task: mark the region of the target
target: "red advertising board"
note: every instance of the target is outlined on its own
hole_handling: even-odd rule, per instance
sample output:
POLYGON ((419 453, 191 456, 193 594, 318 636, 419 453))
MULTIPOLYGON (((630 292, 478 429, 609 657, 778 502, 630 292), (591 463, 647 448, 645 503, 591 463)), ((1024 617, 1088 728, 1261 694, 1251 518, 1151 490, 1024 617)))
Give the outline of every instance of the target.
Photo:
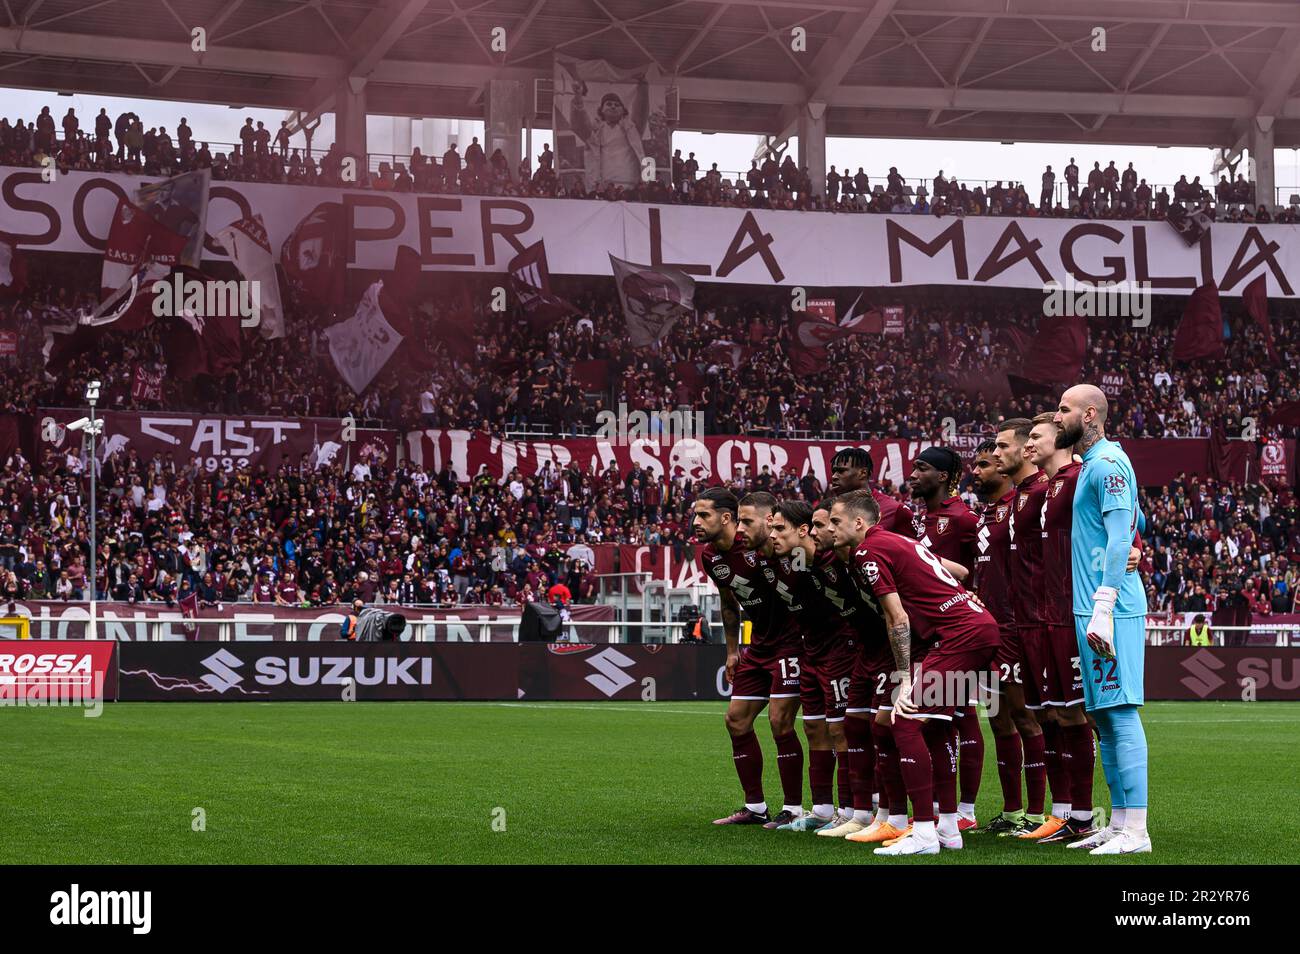
POLYGON ((112 700, 117 698, 116 643, 109 641, 62 640, 58 641, 14 640, 0 642, 0 702, 9 704, 68 703, 95 700, 112 700))

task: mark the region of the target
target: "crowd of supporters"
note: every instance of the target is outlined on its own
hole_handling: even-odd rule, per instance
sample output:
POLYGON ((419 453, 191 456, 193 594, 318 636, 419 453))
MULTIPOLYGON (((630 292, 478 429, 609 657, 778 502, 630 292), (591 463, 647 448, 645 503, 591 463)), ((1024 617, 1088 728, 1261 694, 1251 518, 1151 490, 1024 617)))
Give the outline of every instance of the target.
MULTIPOLYGON (((105 382, 102 406, 112 409, 169 409, 241 414, 352 417, 402 431, 417 427, 456 427, 498 434, 518 429, 572 436, 594 432, 601 412, 620 406, 648 411, 699 410, 706 433, 866 439, 892 437, 939 439, 949 420, 963 430, 1024 410, 1007 377, 1018 374, 1028 338, 1044 319, 1041 295, 1028 291, 931 288, 892 291, 888 301, 906 309, 903 335, 854 336, 832 344, 824 370, 802 375, 793 370, 788 296, 780 290, 702 284, 697 290, 698 314, 681 319, 657 348, 634 348, 627 339, 617 296, 607 280, 563 280, 559 285, 580 312, 539 333, 513 310, 498 313, 476 305, 471 349, 447 347, 465 335, 445 333, 446 302, 431 296, 417 316, 410 348, 428 359, 418 370, 395 359, 358 398, 334 369, 322 332, 348 312, 289 304, 286 337, 270 341, 247 332, 241 366, 222 380, 202 376, 187 382, 165 375, 161 402, 133 397, 136 368, 163 370, 162 324, 128 334, 104 333, 94 346, 51 375, 45 365, 43 328, 54 314, 94 306, 99 262, 87 256, 32 255, 28 290, 16 301, 0 302, 0 327, 18 333, 17 355, 0 358, 0 412, 31 412, 41 406, 77 406, 91 377, 105 382)), ((1295 436, 1297 431, 1268 428, 1268 416, 1276 406, 1300 400, 1300 382, 1287 370, 1300 364, 1300 315, 1290 299, 1270 303, 1278 360, 1271 360, 1261 333, 1244 315, 1239 299, 1223 299, 1231 336, 1223 360, 1178 364, 1170 356, 1183 299, 1155 298, 1149 326, 1118 318, 1092 319, 1082 378, 1107 382, 1115 410, 1110 429, 1118 437, 1206 437, 1218 429, 1228 436, 1295 436)))
POLYGON ((790 210, 905 214, 1043 216, 1098 219, 1164 219, 1172 202, 1235 222, 1296 222, 1296 210, 1257 203, 1253 185, 1241 175, 1221 178, 1211 193, 1197 177, 1155 190, 1130 164, 1121 172, 1112 160, 1104 170, 1099 162, 1081 178, 1073 157, 1063 171, 1061 190, 1051 166, 1044 171, 1037 203, 1023 182, 970 183, 946 177, 941 169, 933 178, 908 180, 894 167, 875 181, 862 169, 827 170, 824 192, 816 193, 808 167, 799 167, 790 155, 770 154, 742 175, 726 176, 715 164, 705 171, 692 151, 684 159, 676 149, 668 170, 637 184, 584 183, 580 175, 562 175, 548 143, 537 157, 536 168, 526 159, 516 165, 497 148, 489 156, 475 136, 462 153, 454 142, 441 156, 425 156, 417 146, 405 161, 382 161, 371 171, 367 157, 348 157, 336 142, 321 152, 293 147, 287 121, 274 131, 248 117, 238 132, 239 143, 224 150, 195 139, 184 116, 171 133, 164 125, 147 128, 133 111, 111 117, 104 108, 84 127, 72 107, 58 120, 46 106, 34 120, 0 118, 0 165, 41 166, 51 157, 59 169, 164 176, 208 168, 216 180, 359 187, 385 191, 539 196, 790 210))
MULTIPOLYGON (((647 470, 584 472, 576 463, 526 476, 515 470, 501 480, 482 472, 468 481, 455 473, 381 459, 313 469, 306 459, 275 471, 214 472, 162 458, 146 460, 131 448, 105 458, 98 473, 98 599, 175 605, 193 592, 200 607, 240 601, 311 607, 351 603, 518 605, 535 600, 593 601, 600 591, 591 543, 670 545, 678 562, 691 559, 689 505, 698 487, 681 474, 666 480, 647 470)), ((1141 502, 1148 519, 1142 566, 1152 612, 1240 609, 1255 615, 1300 612, 1300 509, 1290 489, 1182 475, 1166 487, 1144 489, 1141 502)), ((76 448, 61 454, 45 448, 41 469, 15 453, 0 476, 0 599, 85 600, 89 595, 89 464, 76 448)), ((819 500, 825 490, 812 476, 742 470, 729 484, 736 493, 765 489, 783 498, 819 500)), ((908 500, 907 487, 885 486, 901 500, 908 500)), ((962 495, 978 507, 967 484, 962 495)))

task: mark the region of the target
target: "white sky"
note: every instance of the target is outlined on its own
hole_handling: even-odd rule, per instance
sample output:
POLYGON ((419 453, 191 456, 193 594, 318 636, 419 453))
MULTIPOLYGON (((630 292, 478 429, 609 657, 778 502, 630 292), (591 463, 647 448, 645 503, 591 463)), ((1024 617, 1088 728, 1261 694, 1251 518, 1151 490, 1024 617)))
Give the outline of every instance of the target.
MULTIPOLYGON (((1059 178, 1072 155, 1084 174, 1098 160, 1104 168, 1112 158, 1121 170, 1132 160, 1139 175, 1154 185, 1172 185, 1181 174, 1200 175, 1204 184, 1214 182, 1210 172, 1214 154, 1210 148, 1024 143, 1007 144, 944 140, 879 140, 833 138, 828 141, 827 161, 841 171, 862 166, 874 181, 895 165, 906 179, 932 178, 941 168, 949 179, 1024 181, 1034 196, 1044 167, 1051 163, 1059 178)), ((126 109, 140 114, 145 126, 163 125, 172 133, 183 115, 199 141, 234 143, 245 116, 264 122, 274 133, 286 112, 254 108, 234 109, 223 106, 81 94, 63 96, 50 92, 0 88, 0 115, 31 120, 48 104, 57 124, 69 107, 74 108, 84 128, 93 128, 93 119, 103 105, 113 118, 126 109)), ((679 132, 674 135, 673 148, 681 148, 684 156, 693 150, 704 171, 714 162, 727 174, 748 170, 758 138, 748 135, 679 132)), ((1296 149, 1275 151, 1275 181, 1279 187, 1300 193, 1300 163, 1296 149)), ((371 153, 391 151, 391 118, 371 116, 367 127, 371 153)), ((312 143, 315 148, 326 148, 333 139, 333 116, 325 115, 312 143)), ((533 129, 534 155, 550 137, 546 129, 533 129)), ((482 136, 482 123, 472 123, 469 134, 482 136)), ((295 135, 293 145, 301 147, 304 138, 295 135)))

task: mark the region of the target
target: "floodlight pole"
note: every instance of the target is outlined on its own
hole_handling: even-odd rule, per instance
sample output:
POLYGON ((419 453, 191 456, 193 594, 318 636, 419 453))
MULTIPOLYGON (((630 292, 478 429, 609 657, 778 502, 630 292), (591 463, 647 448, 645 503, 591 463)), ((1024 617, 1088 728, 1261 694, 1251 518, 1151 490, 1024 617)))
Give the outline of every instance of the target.
POLYGON ((90 604, 89 639, 98 639, 97 626, 97 516, 96 433, 95 410, 98 395, 96 389, 87 391, 88 402, 90 407, 90 425, 89 429, 90 443, 90 531, 91 552, 90 557, 90 604))

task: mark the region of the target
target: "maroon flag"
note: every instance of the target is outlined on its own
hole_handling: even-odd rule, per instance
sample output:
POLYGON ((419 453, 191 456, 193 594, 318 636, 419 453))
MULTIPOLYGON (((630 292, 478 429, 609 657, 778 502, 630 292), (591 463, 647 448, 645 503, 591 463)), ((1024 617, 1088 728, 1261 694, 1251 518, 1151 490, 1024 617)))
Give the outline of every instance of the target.
POLYGON ((712 361, 720 365, 728 367, 733 370, 739 370, 748 359, 752 349, 745 345, 729 340, 720 340, 714 342, 709 348, 709 356, 712 361))
POLYGON ((16 297, 26 288, 27 270, 26 259, 20 252, 14 240, 0 234, 0 297, 16 297))
MULTIPOLYGON (((162 341, 170 375, 185 380, 204 374, 221 377, 237 369, 243 360, 240 316, 203 316, 186 309, 170 320, 162 341)), ((183 267, 178 270, 187 280, 204 281, 202 273, 183 267)))
POLYGON ((825 308, 813 309, 797 313, 792 324, 792 342, 789 355, 791 367, 797 374, 813 374, 824 370, 829 357, 826 349, 830 343, 855 334, 878 334, 883 328, 883 317, 876 311, 861 312, 862 298, 861 294, 842 321, 837 324, 822 316, 828 313, 825 308))
POLYGON ((1223 324, 1217 285, 1213 281, 1195 290, 1189 297, 1182 318, 1175 335, 1172 359, 1181 362, 1188 362, 1205 359, 1220 359, 1224 357, 1223 324))
POLYGON ((420 282, 422 274, 419 255, 412 247, 404 245, 398 248, 393 271, 385 278, 379 294, 379 304, 386 322, 403 338, 399 360, 404 361, 409 369, 416 372, 427 371, 434 367, 433 358, 420 343, 414 327, 414 303, 418 300, 420 282))
POLYGON ((654 346, 669 333, 678 319, 695 311, 694 298, 695 280, 681 269, 662 266, 647 266, 618 259, 611 254, 610 261, 626 324, 625 331, 628 340, 634 348, 654 346))
POLYGON ((138 265, 151 263, 159 265, 161 273, 179 264, 187 242, 186 237, 165 226, 147 212, 124 199, 120 199, 113 217, 106 243, 101 275, 101 300, 106 300, 123 288, 138 265))
POLYGON ((1270 412, 1266 418, 1269 427, 1284 427, 1293 426, 1300 427, 1300 400, 1279 405, 1270 412))
POLYGON ((43 351, 48 372, 56 373, 64 368, 70 360, 94 347, 105 331, 139 331, 154 322, 153 306, 156 283, 166 277, 166 266, 141 261, 131 270, 122 286, 105 298, 94 312, 70 316, 63 324, 49 323, 45 324, 43 351))
POLYGON ((285 241, 281 250, 281 264, 291 287, 322 305, 339 308, 344 299, 345 255, 345 222, 343 206, 337 202, 326 202, 320 204, 299 223, 285 241))
POLYGON ((1209 230, 1214 222, 1207 213, 1199 210, 1189 213, 1177 203, 1172 203, 1166 214, 1166 221, 1183 239, 1190 246, 1196 245, 1209 230))
POLYGON ((1260 275, 1243 289, 1242 296, 1247 312, 1261 331, 1265 341, 1270 361, 1278 364, 1279 358, 1269 316, 1265 277, 1260 275))
POLYGON ((511 286, 520 301, 528 321, 535 333, 543 333, 564 317, 579 313, 575 307, 551 291, 549 270, 543 241, 540 240, 515 256, 508 265, 511 286))
MULTIPOLYGON (((184 617, 188 620, 197 619, 198 615, 197 594, 192 592, 178 601, 178 606, 184 617)), ((187 641, 196 641, 199 627, 195 623, 182 623, 182 628, 186 635, 187 641)))
POLYGON ((132 390, 133 398, 138 401, 161 401, 163 376, 160 372, 149 370, 141 366, 136 368, 132 390))
POLYGON ((1017 399, 1043 393, 1052 394, 1058 386, 1076 384, 1080 377, 1086 354, 1088 337, 1086 319, 1081 317, 1042 318, 1036 334, 1029 343, 1028 350, 1019 373, 1007 375, 1011 392, 1017 399))

